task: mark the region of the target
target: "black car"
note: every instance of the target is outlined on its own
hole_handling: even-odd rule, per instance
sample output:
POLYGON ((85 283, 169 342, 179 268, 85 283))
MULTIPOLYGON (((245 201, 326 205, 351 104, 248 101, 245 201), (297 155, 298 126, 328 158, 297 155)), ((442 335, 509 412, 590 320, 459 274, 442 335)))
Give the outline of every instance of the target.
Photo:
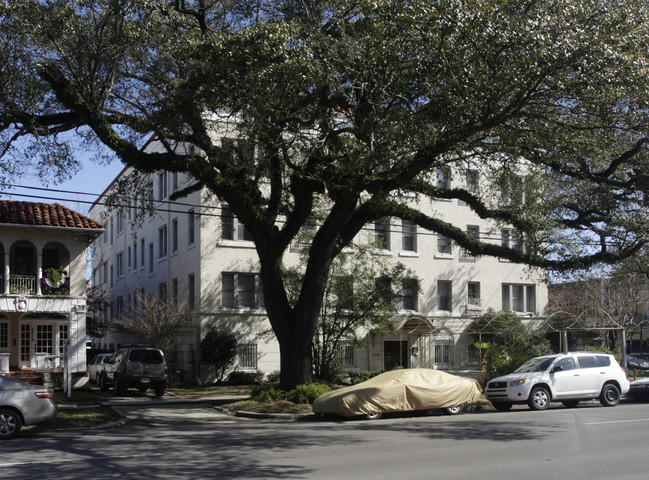
POLYGON ((649 370, 649 361, 644 359, 637 358, 630 355, 626 355, 626 359, 627 369, 649 370))
POLYGON ((643 379, 637 380, 630 383, 630 388, 625 397, 635 400, 649 400, 649 378, 645 378, 643 379))

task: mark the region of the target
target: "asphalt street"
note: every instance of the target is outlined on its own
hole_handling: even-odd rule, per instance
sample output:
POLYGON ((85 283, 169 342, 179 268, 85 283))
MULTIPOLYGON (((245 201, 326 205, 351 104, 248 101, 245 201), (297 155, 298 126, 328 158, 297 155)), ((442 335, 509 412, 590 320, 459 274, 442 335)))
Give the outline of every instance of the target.
POLYGON ((625 403, 613 408, 602 407, 596 402, 587 402, 573 410, 554 405, 547 411, 533 412, 519 406, 508 412, 488 412, 449 416, 409 416, 371 421, 341 421, 310 416, 299 420, 265 420, 227 416, 208 404, 123 405, 119 407, 129 419, 128 423, 90 431, 26 433, 1 445, 0 470, 3 478, 76 479, 148 478, 163 479, 367 479, 516 479, 532 477, 583 479, 645 479, 649 468, 646 431, 649 426, 649 404, 625 403))

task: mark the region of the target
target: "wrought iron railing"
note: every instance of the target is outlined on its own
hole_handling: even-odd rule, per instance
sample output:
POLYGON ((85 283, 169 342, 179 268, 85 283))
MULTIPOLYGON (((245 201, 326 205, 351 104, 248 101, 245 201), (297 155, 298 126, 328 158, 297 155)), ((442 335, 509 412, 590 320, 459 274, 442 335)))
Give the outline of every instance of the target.
POLYGON ((482 308, 482 300, 481 298, 467 297, 466 300, 466 304, 467 308, 472 309, 478 309, 482 308))
POLYGON ((9 280, 9 293, 19 295, 35 295, 36 293, 37 280, 35 276, 23 275, 10 275, 9 280))

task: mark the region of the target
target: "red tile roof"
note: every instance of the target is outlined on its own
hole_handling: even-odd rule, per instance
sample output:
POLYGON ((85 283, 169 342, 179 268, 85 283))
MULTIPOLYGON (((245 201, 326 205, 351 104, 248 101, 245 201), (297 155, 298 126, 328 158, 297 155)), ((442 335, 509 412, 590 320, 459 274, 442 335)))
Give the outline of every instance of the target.
POLYGON ((48 226, 71 228, 98 229, 103 229, 103 225, 62 205, 54 203, 38 203, 32 202, 0 200, 0 224, 14 224, 48 226))

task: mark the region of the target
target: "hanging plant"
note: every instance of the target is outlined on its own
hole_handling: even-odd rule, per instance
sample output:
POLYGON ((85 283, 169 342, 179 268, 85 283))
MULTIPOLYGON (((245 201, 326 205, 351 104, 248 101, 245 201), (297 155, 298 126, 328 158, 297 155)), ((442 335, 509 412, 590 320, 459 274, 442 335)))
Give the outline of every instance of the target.
POLYGON ((53 267, 45 269, 43 278, 41 278, 41 284, 43 288, 43 293, 47 294, 64 295, 69 294, 69 277, 67 277, 67 271, 62 267, 53 267))

